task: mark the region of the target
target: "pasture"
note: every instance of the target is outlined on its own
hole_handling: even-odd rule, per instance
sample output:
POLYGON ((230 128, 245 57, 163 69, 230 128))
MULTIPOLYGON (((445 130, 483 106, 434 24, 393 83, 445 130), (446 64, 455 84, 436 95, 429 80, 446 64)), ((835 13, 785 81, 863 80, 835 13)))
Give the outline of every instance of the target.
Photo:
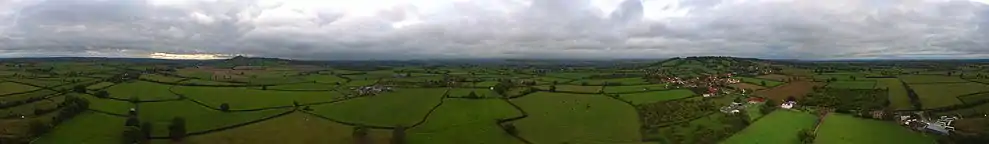
POLYGON ((139 100, 158 100, 175 99, 179 97, 168 91, 173 86, 149 82, 139 81, 133 82, 127 82, 119 84, 113 85, 105 90, 110 94, 110 97, 121 99, 129 99, 136 98, 139 100))
POLYGON ((784 84, 783 82, 771 80, 755 78, 747 77, 735 77, 733 78, 737 78, 743 82, 757 85, 767 87, 775 87, 784 84))
POLYGON ((342 99, 344 95, 337 92, 331 91, 318 91, 314 92, 304 91, 276 91, 260 90, 248 88, 232 87, 204 87, 182 86, 177 86, 172 89, 178 94, 189 98, 194 101, 203 103, 217 110, 221 104, 229 104, 231 110, 241 110, 256 109, 278 107, 290 107, 296 102, 300 104, 327 102, 342 99))
POLYGON ((31 91, 39 89, 39 88, 27 85, 20 84, 9 82, 0 82, 0 95, 6 95, 31 91))
POLYGON ((631 106, 622 102, 604 96, 596 95, 572 94, 538 92, 524 97, 510 100, 528 113, 528 117, 514 122, 520 136, 534 143, 631 143, 640 141, 641 137, 635 109, 631 106))
MULTIPOLYGON (((264 144, 281 143, 290 144, 313 143, 354 143, 355 141, 352 135, 353 130, 353 126, 346 125, 327 120, 311 115, 299 112, 295 112, 287 115, 232 129, 229 130, 194 136, 187 138, 186 142, 191 143, 208 143, 253 144, 264 144)), ((368 133, 371 144, 385 144, 389 143, 391 135, 391 130, 371 129, 368 133)))
POLYGON ((906 110, 913 109, 913 105, 910 103, 910 99, 906 89, 899 79, 889 78, 884 78, 882 79, 878 79, 876 87, 879 88, 888 90, 888 99, 890 102, 890 107, 899 110, 906 110))
POLYGON ((904 75, 902 76, 898 76, 900 79, 909 84, 933 83, 960 83, 969 82, 956 76, 936 75, 904 75))
POLYGON ((410 126, 422 120, 435 106, 439 105, 447 89, 401 89, 394 92, 388 92, 373 96, 356 98, 345 101, 311 106, 314 110, 313 113, 341 121, 366 125, 377 126, 390 126, 403 125, 410 126))
POLYGON ((921 103, 924 109, 937 108, 960 104, 963 103, 957 97, 959 96, 981 92, 985 91, 989 91, 989 85, 986 85, 978 83, 948 83, 946 84, 910 84, 910 87, 916 92, 921 103))
POLYGON ((430 114, 421 125, 408 130, 409 135, 408 143, 436 144, 484 143, 513 144, 523 143, 516 139, 506 132, 498 125, 497 120, 522 116, 521 112, 517 110, 506 101, 497 99, 478 100, 456 99, 445 99, 443 104, 430 114))
POLYGON ((803 130, 812 130, 817 120, 816 116, 807 113, 787 110, 777 110, 765 116, 741 131, 722 142, 725 144, 746 144, 761 143, 784 144, 799 143, 800 140, 798 139, 797 134, 803 130))
POLYGON ((604 92, 607 93, 631 93, 648 91, 663 90, 668 89, 668 85, 666 84, 651 84, 649 85, 644 85, 622 86, 608 86, 604 87, 604 92))
POLYGON ((915 132, 905 127, 890 122, 858 118, 848 115, 834 113, 827 115, 817 132, 815 143, 828 144, 834 143, 849 144, 870 144, 885 143, 908 144, 929 144, 936 143, 934 137, 915 132))
POLYGON ((830 83, 826 86, 829 88, 850 89, 873 89, 875 88, 877 83, 874 81, 835 81, 830 83))
POLYGON ((692 91, 685 89, 676 89, 674 90, 658 91, 638 93, 623 94, 619 94, 619 98, 630 102, 637 105, 642 104, 652 103, 685 98, 697 95, 692 91))

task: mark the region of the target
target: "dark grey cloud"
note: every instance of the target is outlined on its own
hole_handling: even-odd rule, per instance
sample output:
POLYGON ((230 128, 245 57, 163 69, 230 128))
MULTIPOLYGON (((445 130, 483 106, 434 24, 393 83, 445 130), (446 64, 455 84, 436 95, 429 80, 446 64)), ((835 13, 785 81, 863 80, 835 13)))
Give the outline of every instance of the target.
POLYGON ((417 59, 440 58, 655 58, 697 55, 722 55, 771 58, 900 58, 914 56, 969 57, 989 57, 989 2, 973 0, 842 0, 816 1, 784 0, 421 0, 415 1, 393 0, 372 0, 368 1, 334 0, 313 1, 307 0, 0 0, 0 57, 79 55, 86 56, 148 57, 155 53, 192 54, 235 54, 302 59, 417 59))

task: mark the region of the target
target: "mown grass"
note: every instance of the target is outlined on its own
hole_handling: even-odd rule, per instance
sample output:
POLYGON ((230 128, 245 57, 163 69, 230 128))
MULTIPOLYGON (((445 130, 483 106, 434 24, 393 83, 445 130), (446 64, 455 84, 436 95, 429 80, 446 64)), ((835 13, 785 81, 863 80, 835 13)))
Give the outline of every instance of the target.
POLYGON ((314 81, 318 83, 338 83, 336 82, 343 83, 347 80, 334 75, 311 75, 303 77, 303 78, 309 81, 314 81))
MULTIPOLYGON (((588 86, 568 85, 556 85, 556 91, 569 92, 590 93, 596 93, 601 92, 601 90, 605 87, 601 86, 588 86)), ((547 90, 551 89, 549 85, 543 85, 539 86, 535 87, 543 90, 547 90)))
POLYGON ((145 79, 153 81, 163 82, 167 82, 169 83, 173 82, 177 82, 186 78, 174 77, 157 74, 143 74, 139 77, 142 79, 145 79))
POLYGON ((675 90, 658 91, 650 92, 639 93, 625 94, 619 94, 619 98, 629 101, 633 104, 644 104, 672 100, 684 98, 696 95, 693 91, 685 89, 677 89, 675 90))
POLYGON ((817 136, 814 143, 827 144, 876 144, 880 143, 911 144, 929 144, 936 143, 933 137, 929 137, 917 132, 912 131, 893 122, 882 121, 858 118, 852 116, 840 114, 830 114, 824 120, 817 132, 817 136))
POLYGON ((494 99, 478 100, 456 99, 448 99, 430 115, 423 124, 408 130, 409 135, 408 143, 439 144, 487 143, 496 143, 501 144, 522 143, 507 133, 496 124, 496 120, 520 116, 523 114, 504 100, 494 99))
POLYGON ((765 116, 743 130, 730 137, 721 143, 728 144, 753 144, 757 143, 786 144, 795 144, 800 143, 797 134, 803 130, 812 130, 817 120, 817 117, 811 114, 801 112, 786 110, 777 110, 765 116))
POLYGON ((916 92, 921 103, 924 109, 944 107, 954 105, 963 103, 955 97, 985 91, 989 91, 989 86, 978 83, 949 83, 947 84, 911 84, 910 87, 916 92))
POLYGON ((271 86, 268 86, 267 89, 278 90, 331 90, 338 86, 334 85, 336 84, 320 83, 300 83, 296 84, 287 84, 271 86))
POLYGON ((528 113, 528 117, 514 122, 520 136, 534 143, 632 143, 641 141, 638 118, 634 108, 627 104, 604 96, 596 95, 572 94, 539 92, 524 97, 510 100, 528 113))
POLYGON ((312 106, 313 112, 320 115, 346 122, 377 126, 388 126, 405 125, 409 126, 419 121, 436 105, 440 103, 440 99, 447 89, 435 89, 402 89, 373 96, 362 97, 336 103, 312 106))
POLYGON ((119 114, 123 115, 128 114, 129 108, 135 108, 135 105, 129 102, 106 99, 97 98, 89 95, 69 94, 74 95, 78 97, 83 98, 90 102, 89 109, 101 111, 115 114, 119 114))
POLYGON ((103 89, 108 87, 111 86, 112 86, 116 83, 108 82, 102 82, 94 84, 86 87, 86 89, 93 90, 103 89))

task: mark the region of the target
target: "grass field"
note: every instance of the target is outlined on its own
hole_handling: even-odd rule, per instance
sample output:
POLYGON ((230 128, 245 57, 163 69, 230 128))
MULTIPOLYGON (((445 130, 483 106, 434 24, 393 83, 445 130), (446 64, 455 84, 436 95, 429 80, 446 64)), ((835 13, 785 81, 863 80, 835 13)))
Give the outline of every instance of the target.
MULTIPOLYGON (((183 141, 194 144, 272 144, 276 143, 293 144, 311 143, 332 144, 338 144, 355 143, 352 134, 353 130, 352 126, 345 125, 326 120, 307 114, 297 112, 291 114, 238 128, 190 137, 183 141)), ((371 139, 371 144, 388 144, 391 136, 391 130, 386 130, 370 129, 368 135, 371 139)))
POLYGON ((903 85, 900 80, 893 78, 884 78, 879 80, 878 78, 876 88, 883 88, 888 89, 888 99, 890 102, 889 106, 897 110, 906 110, 913 109, 913 105, 910 103, 910 99, 907 92, 905 87, 903 85))
POLYGON ((16 93, 25 92, 39 89, 39 88, 27 85, 20 84, 9 82, 0 82, 0 95, 4 95, 16 93))
POLYGON ((738 89, 743 89, 749 92, 753 91, 754 90, 761 90, 767 88, 765 87, 754 84, 746 83, 735 83, 728 86, 738 89))
POLYGON ((873 89, 877 86, 875 81, 835 81, 830 83, 826 86, 829 88, 850 89, 873 89))
POLYGON ((956 76, 936 75, 904 75, 902 76, 898 76, 899 78, 905 82, 910 84, 919 83, 958 83, 969 82, 956 76))
POLYGON ((854 81, 859 80, 866 79, 866 74, 862 73, 853 72, 850 72, 846 73, 827 73, 819 75, 813 75, 813 79, 817 81, 826 81, 833 78, 834 80, 841 81, 854 81))
POLYGON ((86 88, 86 89, 93 90, 98 90, 102 89, 107 88, 114 85, 116 83, 108 82, 98 82, 100 83, 93 84, 87 87, 86 88))
POLYGON ((244 84, 226 82, 212 81, 208 80, 194 79, 188 79, 190 80, 181 81, 180 84, 186 84, 205 85, 209 86, 216 85, 220 86, 237 85, 242 85, 244 84))
POLYGON ((58 97, 54 97, 32 103, 1 109, 0 110, 0 117, 12 116, 17 117, 15 116, 20 116, 35 117, 35 109, 47 110, 51 110, 57 108, 59 103, 63 102, 65 98, 63 95, 58 97))
POLYGON ((8 79, 8 81, 13 81, 17 82, 30 84, 33 85, 45 87, 49 87, 58 85, 66 83, 65 81, 62 81, 58 79, 8 79))
POLYGON ((177 93, 198 101, 205 103, 211 107, 217 108, 224 103, 228 103, 231 110, 238 110, 277 107, 292 106, 294 101, 302 104, 333 101, 341 98, 344 96, 337 92, 328 91, 310 92, 280 91, 271 91, 259 90, 248 88, 233 88, 211 87, 201 87, 177 86, 172 89, 177 93))
POLYGON ((963 103, 955 97, 984 91, 989 91, 989 86, 977 83, 950 83, 948 84, 911 84, 910 87, 916 92, 921 103, 924 109, 944 107, 963 103))
POLYGON ((496 81, 484 81, 482 82, 478 82, 471 85, 474 87, 492 87, 498 84, 498 82, 496 81))
POLYGON ((758 143, 775 144, 793 144, 800 143, 797 134, 802 130, 812 130, 817 120, 817 117, 811 114, 787 110, 777 110, 765 116, 740 132, 739 132, 722 142, 725 144, 754 144, 758 143))
POLYGON ((518 120, 515 124, 518 129, 520 136, 534 143, 626 143, 639 142, 641 138, 635 109, 631 106, 613 99, 604 96, 539 92, 525 97, 511 100, 529 114, 529 117, 518 120))
POLYGON ((770 80, 764 79, 753 78, 747 77, 733 77, 739 79, 743 82, 753 84, 762 86, 763 81, 766 84, 765 87, 773 87, 784 84, 783 82, 770 80))
POLYGON ((143 103, 139 104, 138 115, 140 120, 144 122, 151 122, 153 126, 152 131, 152 136, 168 136, 168 126, 173 118, 178 117, 186 118, 186 128, 188 132, 197 132, 220 128, 248 122, 261 119, 279 114, 292 109, 290 108, 274 109, 270 110, 243 112, 223 112, 206 108, 190 101, 170 101, 166 102, 143 103))
POLYGON ((139 100, 156 100, 175 99, 179 97, 169 92, 169 88, 173 86, 149 82, 141 81, 135 81, 133 82, 127 82, 118 84, 111 87, 105 90, 110 94, 110 97, 118 98, 123 99, 130 99, 134 97, 139 98, 139 100))
POLYGON ((1 97, 0 96, 0 101, 8 102, 23 101, 27 100, 31 98, 37 98, 47 96, 51 96, 57 94, 58 92, 45 89, 44 90, 40 90, 34 91, 27 93, 8 95, 1 97))
POLYGON ((377 83, 377 80, 353 80, 355 81, 351 81, 346 84, 348 86, 366 86, 371 85, 377 83))
POLYGON ((186 78, 174 77, 157 74, 143 74, 139 77, 142 79, 146 79, 146 80, 162 82, 171 83, 180 81, 186 78))
POLYGON ((644 80, 644 79, 637 77, 633 78, 628 78, 608 79, 586 79, 574 81, 569 84, 571 84, 578 85, 583 83, 587 83, 589 85, 602 85, 606 83, 619 83, 622 85, 633 85, 646 84, 649 83, 644 80))
POLYGON ((959 97, 958 98, 964 103, 974 103, 979 102, 985 100, 989 100, 989 92, 982 92, 984 93, 979 93, 971 95, 966 95, 959 97))
POLYGON ((450 90, 448 94, 449 97, 466 97, 470 94, 468 93, 474 92, 477 96, 482 97, 503 97, 494 91, 489 89, 477 88, 454 88, 450 90))
POLYGON ((684 98, 696 95, 693 91, 685 89, 677 89, 675 90, 659 91, 639 93, 625 94, 620 94, 620 98, 631 102, 632 103, 637 105, 640 104, 652 103, 664 101, 684 98))
POLYGON ((128 114, 129 108, 135 108, 135 105, 129 102, 113 100, 109 99, 103 99, 97 98, 93 96, 86 95, 70 94, 71 95, 75 95, 78 97, 83 98, 89 101, 90 103, 89 109, 106 112, 115 114, 119 114, 123 115, 128 114))
MULTIPOLYGON (((589 93, 598 93, 604 87, 602 86, 589 86, 569 85, 556 85, 556 91, 570 92, 589 93)), ((549 90, 549 85, 543 85, 541 86, 537 86, 535 87, 541 89, 545 90, 549 90)))
POLYGON ((346 122, 377 126, 411 125, 422 120, 429 111, 435 106, 440 103, 441 98, 447 89, 435 89, 401 89, 394 92, 390 92, 368 97, 363 97, 337 103, 312 106, 316 114, 346 122))
POLYGON ((644 136, 652 139, 656 139, 660 143, 681 143, 686 144, 717 143, 723 138, 728 136, 732 133, 725 133, 709 132, 712 131, 722 131, 731 127, 722 122, 728 115, 721 113, 715 113, 710 115, 681 124, 660 128, 654 131, 647 131, 644 136), (711 134, 720 134, 718 135, 709 135, 711 134), (703 132, 708 131, 708 134, 703 132))
POLYGON ((77 143, 112 144, 121 143, 121 133, 124 129, 125 118, 91 112, 84 112, 71 119, 60 124, 49 133, 41 137, 32 143, 37 144, 54 144, 77 143))
POLYGON ((523 143, 502 130, 496 122, 499 119, 505 119, 522 115, 523 114, 503 100, 496 99, 478 100, 454 99, 448 99, 430 115, 423 124, 408 130, 409 135, 408 143, 436 144, 455 144, 478 143, 495 143, 500 144, 523 143))
POLYGON ((770 75, 765 75, 757 76, 756 78, 771 80, 778 81, 785 81, 790 78, 789 76, 776 74, 768 74, 770 75))
POLYGON ((926 136, 920 133, 912 131, 893 122, 856 118, 852 116, 840 114, 830 114, 824 120, 817 132, 817 136, 814 143, 825 144, 876 144, 880 143, 911 144, 929 144, 936 143, 933 137, 926 136))
POLYGON ((331 84, 339 82, 342 83, 346 82, 346 79, 344 79, 334 75, 310 75, 303 77, 303 78, 308 81, 314 81, 318 83, 324 83, 331 84))
POLYGON ((331 90, 335 88, 336 86, 335 84, 323 83, 300 83, 296 84, 285 84, 281 85, 269 86, 266 88, 273 90, 314 90, 312 91, 321 90, 331 90))
POLYGON ((620 93, 633 92, 637 92, 655 90, 662 90, 667 89, 667 84, 654 84, 650 85, 645 85, 625 86, 608 86, 604 87, 604 92, 607 93, 620 93))

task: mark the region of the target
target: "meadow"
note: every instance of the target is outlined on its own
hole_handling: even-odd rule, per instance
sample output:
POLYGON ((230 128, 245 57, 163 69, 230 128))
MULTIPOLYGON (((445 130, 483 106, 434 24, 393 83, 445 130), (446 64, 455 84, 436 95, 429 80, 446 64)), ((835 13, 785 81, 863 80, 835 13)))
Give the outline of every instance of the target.
POLYGON ((622 102, 601 95, 567 94, 539 92, 524 97, 511 100, 529 115, 525 118, 514 122, 520 136, 534 143, 630 143, 639 141, 641 137, 634 107, 622 102))
POLYGON ((664 101, 680 99, 685 98, 698 95, 692 91, 684 89, 677 89, 675 90, 658 91, 638 93, 623 94, 619 94, 619 98, 629 101, 633 104, 642 104, 659 102, 664 101))
POLYGON ((832 143, 851 144, 870 144, 885 143, 908 144, 927 144, 936 143, 933 137, 924 135, 920 133, 912 131, 907 128, 898 125, 894 123, 869 119, 864 119, 842 114, 829 114, 824 120, 817 132, 816 138, 814 143, 828 144, 832 143))
POLYGON ((765 116, 733 136, 722 142, 725 144, 742 144, 765 143, 784 144, 797 143, 801 142, 796 135, 803 130, 812 130, 817 120, 816 116, 807 113, 787 110, 777 110, 765 116))
POLYGON ((963 103, 957 97, 959 96, 986 91, 989 91, 989 85, 977 83, 950 83, 946 84, 910 84, 910 86, 917 94, 920 101, 925 109, 933 108, 937 108, 955 105, 963 103))
POLYGON ((755 78, 747 77, 734 77, 739 79, 743 82, 758 85, 766 87, 775 87, 784 84, 783 82, 771 80, 755 78), (765 85, 762 84, 764 83, 765 85))
POLYGON ((877 83, 874 81, 835 81, 830 83, 826 86, 829 88, 852 89, 873 89, 875 88, 877 83))

